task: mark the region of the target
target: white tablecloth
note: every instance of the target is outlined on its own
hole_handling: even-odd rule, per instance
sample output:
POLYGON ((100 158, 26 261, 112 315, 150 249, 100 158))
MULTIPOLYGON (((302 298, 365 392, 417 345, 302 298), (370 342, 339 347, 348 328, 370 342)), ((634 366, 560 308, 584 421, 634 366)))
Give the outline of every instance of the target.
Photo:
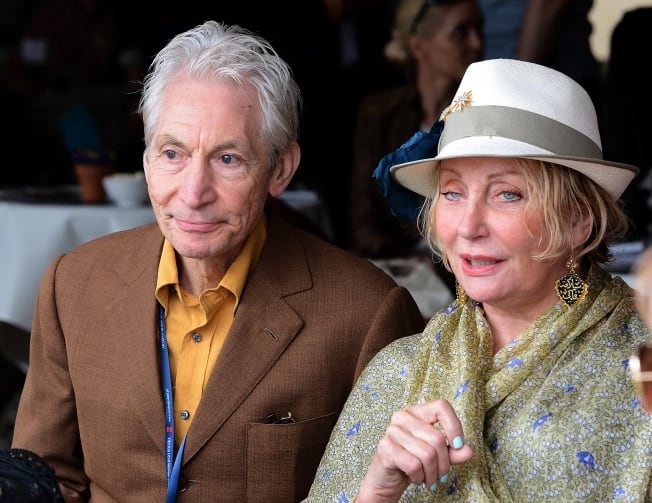
POLYGON ((50 261, 59 254, 66 252, 83 243, 105 234, 138 226, 156 220, 150 206, 131 208, 123 208, 111 205, 55 204, 40 204, 0 201, 0 276, 2 283, 0 290, 0 320, 30 331, 36 295, 42 275, 50 261))
POLYGON ((328 212, 321 198, 315 191, 307 190, 287 190, 280 195, 279 199, 286 203, 286 204, 305 216, 319 227, 327 238, 333 239, 334 235, 328 212))
POLYGON ((439 310, 451 303, 454 299, 449 289, 444 282, 434 271, 430 256, 388 259, 374 259, 370 261, 393 277, 398 284, 408 289, 417 304, 424 319, 428 320, 439 310))
MULTIPOLYGON (((99 205, 19 202, 0 199, 0 277, 3 283, 0 289, 0 320, 26 330, 30 330, 37 291, 43 274, 47 266, 54 257, 92 239, 112 232, 135 227, 156 220, 150 206, 126 208, 108 204, 99 205)), ((309 191, 287 191, 281 197, 286 203, 312 220, 323 228, 328 236, 331 232, 330 223, 324 205, 316 193, 309 191)))

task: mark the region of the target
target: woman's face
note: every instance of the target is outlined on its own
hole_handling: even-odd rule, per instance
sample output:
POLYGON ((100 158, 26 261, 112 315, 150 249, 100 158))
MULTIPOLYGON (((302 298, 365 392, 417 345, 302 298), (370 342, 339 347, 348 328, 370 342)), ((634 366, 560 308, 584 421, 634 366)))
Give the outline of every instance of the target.
POLYGON ((532 258, 548 244, 542 225, 542 213, 535 208, 525 211, 530 198, 524 172, 515 159, 478 157, 443 160, 440 166, 440 194, 431 214, 442 251, 448 259, 457 280, 469 297, 484 304, 510 311, 518 310, 521 314, 542 312, 558 300, 554 288, 554 281, 566 274, 565 259, 542 261, 532 258))
MULTIPOLYGON (((438 76, 444 76, 453 81, 460 81, 466 69, 470 64, 482 60, 484 52, 483 16, 475 1, 464 1, 450 6, 430 7, 431 10, 440 9, 440 19, 434 22, 430 35, 418 36, 413 36, 411 45, 413 54, 421 71, 433 77, 438 76)), ((428 13, 423 23, 429 23, 428 13)), ((436 15, 433 11, 429 15, 436 15)))

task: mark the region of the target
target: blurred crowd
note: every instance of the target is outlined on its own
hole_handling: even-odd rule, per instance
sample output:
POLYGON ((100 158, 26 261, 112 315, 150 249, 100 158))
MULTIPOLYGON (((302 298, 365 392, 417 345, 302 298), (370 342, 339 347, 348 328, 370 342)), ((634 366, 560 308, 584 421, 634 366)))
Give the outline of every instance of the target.
MULTIPOLYGON (((316 189, 330 213, 336 244, 370 255, 402 254, 396 247, 387 253, 370 251, 356 241, 355 233, 362 229, 356 220, 355 201, 370 202, 354 186, 356 178, 371 176, 378 153, 370 151, 363 157, 354 142, 369 137, 370 129, 355 129, 362 98, 414 83, 414 66, 396 64, 390 46, 414 27, 404 16, 416 16, 423 1, 401 2, 397 0, 324 0, 320 2, 224 2, 209 6, 204 2, 97 0, 5 0, 0 18, 0 102, 6 114, 2 131, 10 146, 4 157, 0 186, 74 184, 71 151, 83 145, 92 129, 93 147, 110 152, 117 171, 141 170, 142 144, 140 119, 136 114, 139 84, 152 56, 172 35, 209 19, 240 24, 265 36, 291 65, 304 95, 301 166, 292 188, 316 189)), ((639 165, 642 173, 624 196, 633 223, 631 239, 650 237, 650 168, 652 161, 648 143, 648 102, 631 96, 645 70, 639 55, 650 53, 650 40, 643 35, 652 15, 652 7, 628 12, 614 30, 610 60, 601 64, 592 57, 588 41, 591 29, 587 16, 593 0, 566 1, 477 0, 482 11, 480 25, 484 57, 519 57, 570 70, 581 69, 583 74, 572 75, 590 90, 599 112, 606 159, 639 165), (535 27, 525 43, 523 33, 530 24, 535 27), (530 23, 532 15, 542 22, 530 23)), ((423 116, 408 109, 402 127, 415 128, 431 122, 436 106, 423 116)), ((378 147, 392 150, 409 137, 400 131, 389 138, 376 138, 378 147)), ((428 57, 445 71, 451 67, 451 56, 435 52, 428 57)), ((425 4, 450 8, 457 3, 446 0, 425 0, 425 4)), ((449 75, 448 88, 455 88, 455 75, 449 75)), ((462 67, 480 56, 465 56, 462 67)), ((445 101, 451 97, 442 91, 438 98, 445 101)), ((400 119, 401 110, 396 110, 392 120, 400 119)))
MULTIPOLYGON (((6 142, 0 173, 0 188, 27 185, 47 186, 76 183, 73 168, 74 150, 88 146, 112 157, 115 171, 134 172, 142 169, 142 124, 136 112, 141 80, 154 54, 174 35, 209 19, 239 24, 263 35, 291 65, 304 97, 301 133, 302 161, 291 188, 316 190, 330 215, 335 243, 365 257, 382 260, 423 253, 415 226, 392 215, 371 175, 382 155, 399 147, 417 130, 428 130, 450 100, 468 64, 483 58, 514 57, 536 61, 570 73, 589 90, 598 110, 605 159, 637 165, 642 170, 622 197, 632 223, 629 239, 652 243, 652 151, 649 147, 651 101, 638 97, 638 88, 645 85, 647 72, 643 57, 652 53, 652 41, 644 32, 652 22, 652 7, 628 11, 613 30, 609 61, 596 62, 587 41, 592 29, 587 17, 593 0, 356 0, 223 2, 210 6, 196 0, 175 3, 169 0, 3 0, 0 22, 0 105, 5 115, 0 127, 6 142)), ((14 406, 25 375, 6 360, 0 362, 0 446, 10 439, 14 406)), ((434 269, 451 288, 450 276, 438 266, 434 269)), ((0 331, 13 329, 0 324, 0 331)))

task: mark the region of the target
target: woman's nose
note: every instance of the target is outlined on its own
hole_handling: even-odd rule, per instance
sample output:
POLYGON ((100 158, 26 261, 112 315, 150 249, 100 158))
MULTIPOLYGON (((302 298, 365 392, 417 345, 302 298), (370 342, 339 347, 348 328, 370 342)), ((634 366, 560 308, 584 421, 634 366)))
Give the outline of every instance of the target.
POLYGON ((464 209, 458 225, 458 233, 463 237, 467 239, 473 239, 487 235, 486 218, 486 207, 480 202, 469 200, 464 209))

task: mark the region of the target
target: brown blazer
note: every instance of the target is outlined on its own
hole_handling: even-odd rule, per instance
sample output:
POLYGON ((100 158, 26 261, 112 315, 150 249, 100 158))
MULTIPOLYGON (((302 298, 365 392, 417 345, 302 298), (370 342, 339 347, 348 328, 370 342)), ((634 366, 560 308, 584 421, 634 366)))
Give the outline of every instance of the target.
MULTIPOLYGON (((270 219, 265 249, 245 288, 232 326, 187 436, 177 502, 293 502, 305 498, 333 425, 359 373, 378 350, 398 337, 421 331, 425 323, 409 293, 371 264, 276 219, 270 219), (280 417, 291 412, 296 424, 268 424, 266 417, 272 411, 280 417)), ((161 387, 155 284, 163 239, 155 223, 150 225, 102 237, 54 260, 44 275, 37 302, 31 338, 30 366, 15 425, 13 446, 30 449, 44 457, 55 469, 67 501, 162 503, 165 499, 164 410, 161 387)))

